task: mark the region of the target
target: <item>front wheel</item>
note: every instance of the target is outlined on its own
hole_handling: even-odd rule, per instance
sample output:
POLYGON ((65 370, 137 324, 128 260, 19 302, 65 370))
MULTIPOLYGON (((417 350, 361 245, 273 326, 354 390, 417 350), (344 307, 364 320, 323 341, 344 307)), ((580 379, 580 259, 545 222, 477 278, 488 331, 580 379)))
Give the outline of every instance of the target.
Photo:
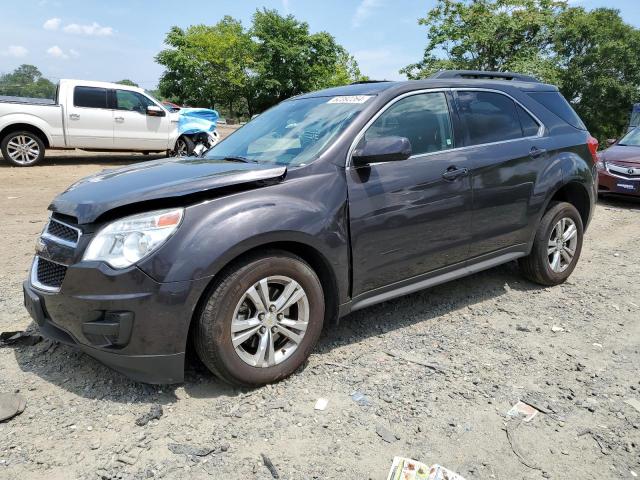
POLYGON ((558 285, 566 281, 574 270, 580 256, 583 242, 583 226, 580 214, 573 205, 565 202, 553 202, 543 216, 537 230, 531 253, 518 261, 524 276, 530 280, 546 286, 558 285))
POLYGON ((32 166, 38 163, 44 158, 45 150, 45 145, 40 137, 28 131, 17 131, 11 133, 4 137, 0 143, 0 149, 5 160, 15 166, 23 167, 32 166))
POLYGON ((188 137, 182 136, 177 139, 173 153, 174 153, 174 156, 181 157, 187 157, 192 155, 195 145, 193 141, 188 137))
POLYGON ((298 256, 283 251, 272 251, 249 258, 224 274, 209 294, 199 315, 194 331, 194 343, 199 357, 212 372, 228 383, 243 386, 258 386, 277 381, 289 376, 307 360, 321 333, 324 318, 325 304, 322 286, 313 269, 298 256))

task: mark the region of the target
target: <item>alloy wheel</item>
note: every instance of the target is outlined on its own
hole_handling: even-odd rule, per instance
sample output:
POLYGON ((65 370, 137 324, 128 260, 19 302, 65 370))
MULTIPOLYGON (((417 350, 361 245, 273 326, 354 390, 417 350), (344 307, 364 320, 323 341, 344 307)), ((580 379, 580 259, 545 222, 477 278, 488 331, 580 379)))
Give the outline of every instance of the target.
POLYGON ((295 352, 305 336, 309 319, 309 304, 306 292, 298 282, 286 276, 269 276, 252 285, 241 297, 234 311, 231 326, 231 340, 237 354, 246 363, 255 367, 266 368, 282 363, 295 352))
POLYGON ((34 139, 26 135, 17 135, 10 139, 6 147, 8 155, 13 162, 24 165, 28 165, 37 161, 40 155, 40 147, 34 139))
POLYGON ((556 224, 552 230, 548 242, 548 258, 549 264, 552 270, 557 273, 562 273, 570 266, 573 261, 576 251, 578 240, 577 236, 578 232, 575 222, 570 218, 565 217, 560 219, 556 224))

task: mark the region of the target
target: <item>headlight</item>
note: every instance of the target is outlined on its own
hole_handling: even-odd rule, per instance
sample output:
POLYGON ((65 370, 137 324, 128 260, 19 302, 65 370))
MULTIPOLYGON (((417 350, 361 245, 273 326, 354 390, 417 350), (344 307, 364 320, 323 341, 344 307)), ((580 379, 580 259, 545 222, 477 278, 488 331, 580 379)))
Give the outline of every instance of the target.
POLYGON ((104 261, 114 268, 124 268, 134 264, 161 246, 176 230, 182 221, 184 209, 174 209, 160 210, 126 217, 111 223, 99 231, 84 253, 83 260, 88 261, 104 261))

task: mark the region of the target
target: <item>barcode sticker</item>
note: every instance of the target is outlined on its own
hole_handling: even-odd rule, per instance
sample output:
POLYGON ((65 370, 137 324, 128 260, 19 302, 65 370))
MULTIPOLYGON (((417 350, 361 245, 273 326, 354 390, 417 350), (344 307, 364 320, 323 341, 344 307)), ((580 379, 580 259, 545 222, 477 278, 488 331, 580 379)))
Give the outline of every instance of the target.
POLYGON ((362 104, 372 97, 371 95, 356 95, 352 96, 337 96, 330 99, 327 103, 330 104, 362 104))

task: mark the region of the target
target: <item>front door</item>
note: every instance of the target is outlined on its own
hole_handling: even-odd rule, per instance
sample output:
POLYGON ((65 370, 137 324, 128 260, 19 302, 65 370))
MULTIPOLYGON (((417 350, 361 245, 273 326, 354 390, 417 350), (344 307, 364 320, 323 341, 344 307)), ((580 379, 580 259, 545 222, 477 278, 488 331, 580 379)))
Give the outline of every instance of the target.
POLYGON ((109 106, 107 94, 108 89, 85 86, 76 86, 73 92, 72 101, 68 101, 66 112, 66 129, 68 146, 78 148, 113 149, 113 111, 109 106))
POLYGON ((464 261, 467 257, 471 232, 471 206, 472 200, 470 179, 471 161, 462 150, 452 150, 455 146, 447 97, 443 91, 414 94, 397 100, 379 116, 362 137, 361 143, 375 137, 399 136, 408 138, 412 146, 412 157, 403 161, 380 163, 358 168, 348 167, 347 175, 353 262, 353 297, 357 295, 464 261))
POLYGON ((116 149, 147 150, 166 150, 168 146, 168 141, 170 120, 168 116, 153 116, 147 115, 147 106, 157 106, 152 100, 138 92, 126 90, 115 90, 114 133, 114 144, 116 149))

